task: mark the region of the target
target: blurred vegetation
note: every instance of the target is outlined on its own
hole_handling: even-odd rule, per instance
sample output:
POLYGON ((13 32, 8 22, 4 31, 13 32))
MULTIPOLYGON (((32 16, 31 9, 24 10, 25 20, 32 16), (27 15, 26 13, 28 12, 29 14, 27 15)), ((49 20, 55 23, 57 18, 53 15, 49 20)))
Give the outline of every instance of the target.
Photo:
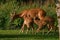
POLYGON ((10 13, 14 13, 13 12, 15 8, 16 13, 20 13, 22 11, 26 9, 33 8, 38 8, 38 7, 43 9, 47 12, 47 16, 48 15, 55 18, 56 22, 55 20, 55 25, 56 27, 58 23, 57 22, 57 17, 55 7, 56 0, 0 0, 0 29, 20 29, 23 22, 23 19, 19 18, 15 20, 14 21, 11 27, 10 23, 11 25, 10 20, 10 13))
POLYGON ((32 34, 32 31, 30 31, 26 34, 26 31, 22 33, 22 32, 20 32, 20 30, 0 30, 0 40, 25 40, 26 39, 26 40, 58 40, 59 39, 59 34, 58 34, 58 31, 57 32, 51 31, 48 35, 46 35, 47 30, 46 32, 44 32, 44 34, 43 34, 43 31, 40 31, 39 33, 36 34, 35 33, 32 34), (47 37, 46 37, 47 36, 47 37))

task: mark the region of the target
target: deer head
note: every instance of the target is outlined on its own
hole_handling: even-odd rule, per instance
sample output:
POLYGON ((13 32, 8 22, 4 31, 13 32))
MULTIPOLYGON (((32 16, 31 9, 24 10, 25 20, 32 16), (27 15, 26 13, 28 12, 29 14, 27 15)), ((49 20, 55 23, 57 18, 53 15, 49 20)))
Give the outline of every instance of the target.
POLYGON ((12 21, 13 20, 15 15, 16 15, 16 12, 12 12, 14 13, 10 13, 10 21, 12 21))

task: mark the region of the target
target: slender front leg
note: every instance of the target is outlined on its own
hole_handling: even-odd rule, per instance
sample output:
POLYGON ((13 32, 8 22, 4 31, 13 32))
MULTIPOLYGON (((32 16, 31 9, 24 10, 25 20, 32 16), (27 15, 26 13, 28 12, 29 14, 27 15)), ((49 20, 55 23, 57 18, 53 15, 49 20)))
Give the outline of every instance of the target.
POLYGON ((33 21, 31 24, 32 30, 32 34, 34 29, 33 25, 33 21))
POLYGON ((42 27, 43 26, 39 26, 36 32, 38 33, 39 31, 42 27))
POLYGON ((27 24, 27 28, 26 35, 29 29, 29 24, 27 24))
POLYGON ((32 32, 33 34, 34 27, 32 25, 32 32))

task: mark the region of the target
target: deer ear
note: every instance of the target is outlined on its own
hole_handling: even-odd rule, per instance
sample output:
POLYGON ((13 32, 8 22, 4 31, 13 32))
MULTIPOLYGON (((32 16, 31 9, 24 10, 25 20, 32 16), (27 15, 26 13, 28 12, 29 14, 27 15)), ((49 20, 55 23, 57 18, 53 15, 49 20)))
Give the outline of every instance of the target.
POLYGON ((10 13, 10 16, 12 16, 16 15, 16 12, 12 12, 14 13, 10 13))

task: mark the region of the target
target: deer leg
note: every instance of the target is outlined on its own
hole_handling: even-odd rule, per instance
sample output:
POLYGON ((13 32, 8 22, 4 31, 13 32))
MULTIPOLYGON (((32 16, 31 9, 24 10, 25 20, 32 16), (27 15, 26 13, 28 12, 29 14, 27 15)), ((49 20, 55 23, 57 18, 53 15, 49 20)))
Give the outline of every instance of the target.
POLYGON ((54 32, 56 32, 58 28, 57 27, 53 25, 52 27, 54 30, 54 32))
POLYGON ((27 29, 26 34, 28 32, 29 28, 29 24, 27 24, 27 29))
POLYGON ((40 29, 40 27, 39 27, 36 32, 38 33, 40 29))
POLYGON ((36 32, 37 32, 38 34, 39 30, 43 27, 39 26, 36 32))
POLYGON ((50 29, 49 24, 47 24, 48 30, 50 29))
POLYGON ((34 27, 32 25, 32 32, 33 34, 34 27))
POLYGON ((48 30, 47 35, 52 29, 52 27, 50 25, 49 32, 48 30))
POLYGON ((33 21, 31 24, 32 30, 32 34, 34 29, 33 25, 33 21))

